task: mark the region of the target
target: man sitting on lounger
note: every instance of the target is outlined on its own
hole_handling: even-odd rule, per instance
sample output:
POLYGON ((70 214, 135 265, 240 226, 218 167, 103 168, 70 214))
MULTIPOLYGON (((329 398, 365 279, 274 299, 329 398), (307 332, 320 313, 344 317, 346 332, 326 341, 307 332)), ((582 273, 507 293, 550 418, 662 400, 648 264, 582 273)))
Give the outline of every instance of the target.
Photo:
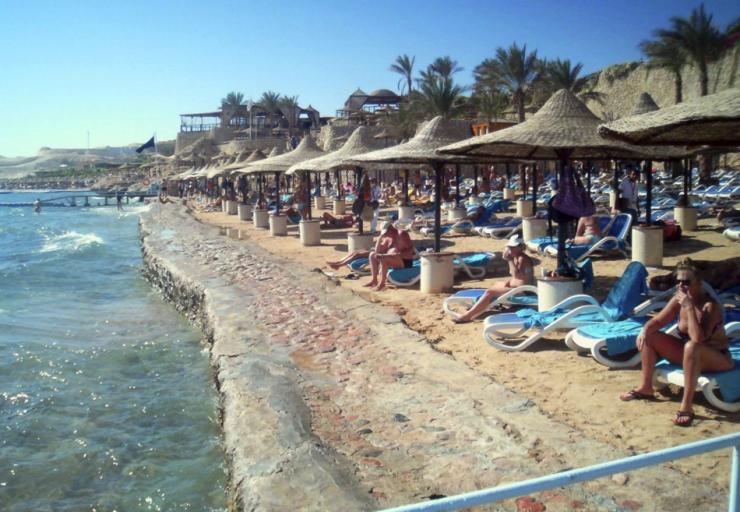
MULTIPOLYGON (((346 257, 336 261, 326 261, 327 265, 336 270, 345 265, 357 259, 364 258, 370 258, 371 254, 374 253, 381 255, 388 253, 393 246, 394 238, 392 233, 386 229, 388 224, 393 225, 389 222, 385 222, 381 228, 381 234, 378 238, 374 247, 371 251, 365 250, 353 251, 348 255, 346 257)), ((398 231, 393 228, 394 233, 398 233, 398 231)), ((412 247, 412 259, 413 257, 413 245, 412 247)))
POLYGON ((408 232, 397 230, 390 221, 385 221, 381 227, 381 235, 376 246, 376 250, 371 251, 369 256, 371 269, 371 281, 363 285, 381 292, 385 287, 388 269, 409 268, 413 267, 414 247, 408 232))
POLYGON ((511 276, 507 281, 497 283, 486 291, 471 308, 465 314, 454 320, 457 323, 465 323, 471 321, 487 309, 491 301, 509 291, 519 286, 534 284, 534 275, 533 262, 524 251, 525 246, 524 240, 517 235, 513 235, 509 240, 503 253, 503 259, 509 262, 509 271, 511 276))
POLYGON ((581 217, 579 220, 576 231, 576 236, 566 242, 576 245, 592 245, 598 242, 601 237, 601 232, 599 224, 595 217, 591 216, 581 217))

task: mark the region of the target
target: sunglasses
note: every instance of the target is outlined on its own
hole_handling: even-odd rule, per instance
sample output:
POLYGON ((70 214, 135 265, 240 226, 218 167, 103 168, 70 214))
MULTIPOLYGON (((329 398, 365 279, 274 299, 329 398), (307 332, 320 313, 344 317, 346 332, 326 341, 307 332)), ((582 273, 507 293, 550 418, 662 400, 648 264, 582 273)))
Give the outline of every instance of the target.
POLYGON ((677 279, 677 284, 681 286, 689 286, 692 282, 692 280, 690 279, 677 279))

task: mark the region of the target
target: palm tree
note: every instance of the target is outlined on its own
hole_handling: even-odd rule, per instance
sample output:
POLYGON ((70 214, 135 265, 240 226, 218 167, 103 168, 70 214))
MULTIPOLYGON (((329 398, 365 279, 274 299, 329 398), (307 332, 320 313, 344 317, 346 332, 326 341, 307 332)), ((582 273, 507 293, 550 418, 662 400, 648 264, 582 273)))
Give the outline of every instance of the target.
POLYGON ((293 129, 297 124, 299 112, 298 97, 297 95, 293 96, 282 96, 279 102, 279 107, 287 118, 289 130, 293 129))
POLYGON ((428 65, 426 69, 420 72, 420 77, 416 80, 417 84, 421 84, 426 81, 438 78, 451 79, 453 75, 463 70, 463 67, 458 66, 458 62, 452 59, 448 56, 436 58, 432 64, 428 65))
MULTIPOLYGON (((386 116, 386 122, 398 136, 401 139, 409 139, 414 136, 418 123, 424 118, 417 107, 418 104, 415 104, 410 101, 402 101, 395 110, 386 116)), ((419 94, 415 90, 414 95, 419 94)))
POLYGON ((681 103, 683 99, 682 94, 682 88, 683 84, 682 75, 682 70, 687 60, 686 53, 674 42, 668 39, 660 38, 652 41, 647 40, 640 42, 640 49, 649 59, 647 63, 648 71, 652 68, 663 68, 673 74, 675 87, 675 104, 681 103))
POLYGON ((438 76, 431 76, 420 82, 419 89, 412 99, 412 102, 417 105, 421 112, 428 117, 442 116, 446 118, 450 118, 461 112, 464 107, 465 101, 462 94, 466 88, 454 84, 453 78, 438 76))
POLYGON ((538 70, 537 50, 527 53, 526 45, 519 47, 515 41, 508 49, 501 47, 497 48, 495 58, 485 60, 475 68, 474 75, 479 82, 502 88, 510 94, 518 112, 519 122, 523 122, 525 118, 525 96, 539 75, 538 70))
POLYGON ((226 97, 221 99, 221 107, 223 119, 222 121, 224 125, 228 125, 231 120, 241 107, 245 106, 244 95, 240 92, 236 92, 232 91, 227 94, 226 97))
POLYGON ((280 107, 281 95, 278 93, 271 91, 265 91, 262 95, 258 101, 258 103, 267 113, 269 121, 270 128, 273 128, 273 118, 274 114, 278 112, 280 107))
POLYGON ((579 76, 584 64, 579 62, 573 65, 569 59, 557 59, 550 61, 543 62, 543 72, 545 75, 545 80, 553 92, 562 89, 568 89, 579 97, 582 101, 591 100, 603 104, 604 94, 593 90, 591 81, 587 75, 583 77, 579 76))
POLYGON ((511 102, 510 97, 505 93, 493 87, 482 86, 475 91, 471 97, 471 101, 477 112, 478 117, 488 121, 502 117, 507 107, 511 102))
POLYGON ((702 3, 698 9, 694 9, 688 19, 677 17, 671 17, 671 28, 667 30, 659 30, 655 32, 659 38, 673 43, 684 52, 693 65, 698 68, 700 77, 700 96, 708 95, 708 64, 717 59, 725 48, 725 38, 721 31, 712 24, 712 15, 705 12, 704 6, 702 3))
POLYGON ((459 66, 457 61, 452 59, 448 56, 436 58, 434 62, 428 66, 428 70, 435 73, 442 78, 452 78, 453 75, 463 70, 463 68, 459 66))
POLYGON ((415 61, 415 57, 410 57, 405 54, 397 57, 394 63, 390 66, 390 70, 403 76, 402 77, 397 84, 400 91, 403 91, 402 84, 404 80, 406 84, 406 95, 410 94, 412 90, 413 78, 412 80, 413 68, 415 61))

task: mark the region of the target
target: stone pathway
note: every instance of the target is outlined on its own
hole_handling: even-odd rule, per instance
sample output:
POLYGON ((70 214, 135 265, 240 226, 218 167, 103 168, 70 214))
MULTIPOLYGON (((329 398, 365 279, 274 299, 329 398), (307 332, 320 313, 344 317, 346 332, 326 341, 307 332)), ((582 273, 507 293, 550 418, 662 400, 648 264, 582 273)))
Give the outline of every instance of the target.
MULTIPOLYGON (((549 419, 528 398, 519 396, 446 355, 436 352, 424 338, 406 327, 397 315, 354 295, 320 273, 310 273, 278 260, 250 243, 217 236, 217 231, 192 220, 181 207, 170 207, 141 220, 149 275, 213 337, 212 357, 222 392, 227 455, 231 460, 233 486, 239 508, 275 511, 291 502, 306 510, 365 510, 403 504, 521 480, 629 455, 583 437, 579 432, 549 419)), ((719 510, 725 508, 727 497, 664 466, 498 504, 490 510, 719 510)))

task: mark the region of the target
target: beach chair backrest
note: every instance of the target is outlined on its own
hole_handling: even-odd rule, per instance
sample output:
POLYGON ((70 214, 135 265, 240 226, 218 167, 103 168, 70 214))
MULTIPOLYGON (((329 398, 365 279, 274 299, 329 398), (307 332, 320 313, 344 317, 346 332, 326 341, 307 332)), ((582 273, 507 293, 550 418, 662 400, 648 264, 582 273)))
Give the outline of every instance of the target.
POLYGON ((620 240, 625 240, 629 232, 631 226, 632 218, 629 214, 621 213, 616 215, 612 224, 608 232, 609 236, 613 236, 620 240))
POLYGON ((613 219, 611 216, 598 216, 597 219, 601 233, 604 234, 608 233, 608 230, 613 219))
POLYGON ((644 265, 636 261, 632 261, 627 267, 624 273, 613 286, 608 295, 602 304, 602 306, 610 315, 615 320, 621 319, 629 316, 633 309, 640 304, 642 296, 648 292, 646 281, 648 273, 644 265))

